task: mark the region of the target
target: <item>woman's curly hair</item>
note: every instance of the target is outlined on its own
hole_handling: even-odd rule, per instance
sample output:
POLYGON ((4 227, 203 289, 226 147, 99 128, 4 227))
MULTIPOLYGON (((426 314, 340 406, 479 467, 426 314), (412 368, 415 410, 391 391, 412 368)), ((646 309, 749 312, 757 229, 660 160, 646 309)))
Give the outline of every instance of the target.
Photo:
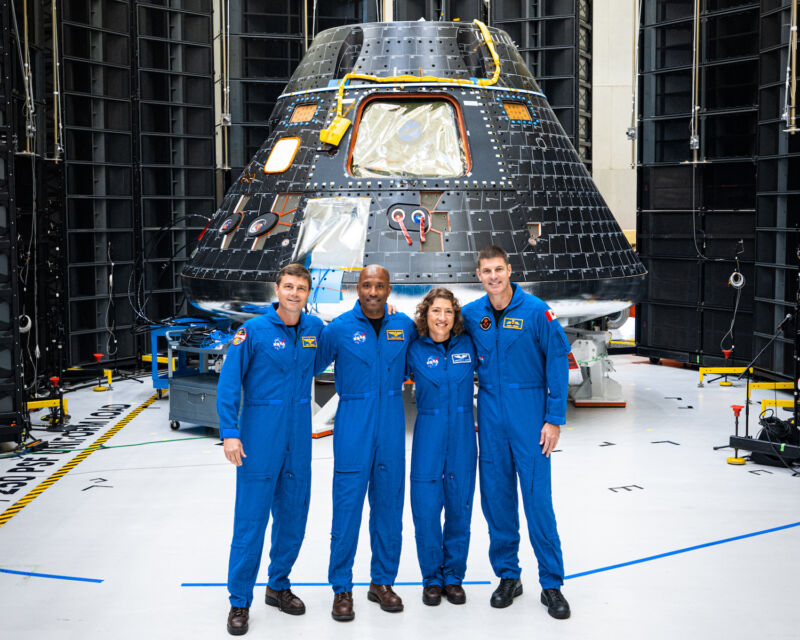
POLYGON ((454 310, 454 322, 452 333, 455 336, 463 333, 465 329, 460 304, 452 292, 446 288, 434 288, 427 293, 421 302, 417 306, 415 318, 414 318, 417 330, 420 336, 426 336, 429 332, 427 318, 427 314, 435 299, 439 298, 447 300, 450 302, 454 310))

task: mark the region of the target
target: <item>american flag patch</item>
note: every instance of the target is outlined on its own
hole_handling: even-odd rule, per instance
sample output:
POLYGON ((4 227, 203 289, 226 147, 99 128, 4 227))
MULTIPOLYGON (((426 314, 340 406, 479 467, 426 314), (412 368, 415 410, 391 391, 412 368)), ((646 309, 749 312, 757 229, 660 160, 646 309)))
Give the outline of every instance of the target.
POLYGON ((548 309, 545 313, 548 322, 553 320, 557 317, 555 313, 550 309, 548 309))

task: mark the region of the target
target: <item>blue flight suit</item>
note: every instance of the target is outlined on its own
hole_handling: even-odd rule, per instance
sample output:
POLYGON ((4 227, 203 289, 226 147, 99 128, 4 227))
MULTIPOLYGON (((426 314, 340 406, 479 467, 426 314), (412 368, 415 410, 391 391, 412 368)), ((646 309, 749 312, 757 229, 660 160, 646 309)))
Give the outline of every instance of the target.
POLYGON ((331 551, 328 578, 335 593, 352 592, 352 567, 356 551, 365 494, 369 493, 370 515, 369 526, 372 550, 371 575, 373 583, 392 585, 396 577, 401 550, 405 465, 405 419, 402 397, 407 347, 416 336, 415 324, 406 314, 384 315, 378 337, 357 301, 354 308, 334 319, 323 330, 317 365, 324 368, 335 358, 335 384, 339 399, 333 434, 334 464, 331 551))
POLYGON ((544 456, 539 443, 544 422, 560 425, 565 423, 568 382, 568 364, 569 342, 555 315, 544 302, 513 284, 514 294, 496 327, 492 308, 487 295, 465 306, 463 312, 466 328, 474 341, 478 358, 479 393, 478 408, 481 502, 490 532, 490 561, 498 578, 519 578, 521 572, 518 559, 519 527, 516 475, 519 479, 530 539, 538 562, 540 583, 543 589, 558 588, 563 584, 564 573, 561 546, 552 505, 550 459, 544 456))
POLYGON ((298 554, 304 537, 309 505, 311 473, 311 416, 310 395, 316 355, 323 324, 319 318, 302 314, 296 331, 287 327, 278 315, 274 304, 264 315, 247 321, 238 331, 227 353, 217 387, 217 405, 221 438, 241 438, 245 456, 237 469, 234 529, 229 563, 228 584, 231 606, 249 608, 260 563, 270 510, 273 516, 272 538, 270 547, 269 586, 276 591, 290 588, 289 574, 298 554), (240 413, 240 389, 243 393, 240 413))
POLYGON ((473 413, 474 372, 476 365, 475 349, 469 336, 463 333, 452 337, 446 351, 443 344, 437 344, 428 336, 421 337, 410 346, 407 360, 416 384, 417 417, 414 430, 411 465, 411 501, 418 555, 424 586, 460 585, 464 577, 468 552, 477 457, 477 446, 473 413), (443 529, 441 519, 443 507, 445 512, 443 529))

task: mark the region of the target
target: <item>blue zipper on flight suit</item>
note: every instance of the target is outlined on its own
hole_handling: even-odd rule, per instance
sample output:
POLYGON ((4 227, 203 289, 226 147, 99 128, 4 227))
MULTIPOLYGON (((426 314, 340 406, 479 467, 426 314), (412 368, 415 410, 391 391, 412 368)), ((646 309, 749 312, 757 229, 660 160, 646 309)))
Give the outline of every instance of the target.
POLYGON ((448 428, 445 438, 445 462, 447 459, 447 455, 449 451, 449 447, 451 432, 450 426, 451 406, 453 400, 450 385, 450 381, 447 374, 448 360, 448 352, 450 347, 452 347, 453 337, 451 333, 450 341, 446 349, 441 342, 439 345, 444 353, 444 370, 447 395, 445 422, 448 428))

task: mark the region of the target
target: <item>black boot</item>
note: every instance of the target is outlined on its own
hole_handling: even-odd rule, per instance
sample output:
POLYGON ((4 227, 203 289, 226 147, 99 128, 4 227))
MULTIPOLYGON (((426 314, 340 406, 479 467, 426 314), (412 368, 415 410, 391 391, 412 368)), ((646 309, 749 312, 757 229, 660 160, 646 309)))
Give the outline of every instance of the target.
POLYGON ((490 603, 492 607, 499 608, 505 608, 512 604, 514 598, 522 594, 523 590, 520 579, 501 579, 498 586, 491 596, 490 603))
POLYGON ((548 607, 548 612, 551 617, 558 619, 566 619, 570 617, 571 611, 568 603, 559 589, 544 589, 541 595, 541 602, 548 607))

